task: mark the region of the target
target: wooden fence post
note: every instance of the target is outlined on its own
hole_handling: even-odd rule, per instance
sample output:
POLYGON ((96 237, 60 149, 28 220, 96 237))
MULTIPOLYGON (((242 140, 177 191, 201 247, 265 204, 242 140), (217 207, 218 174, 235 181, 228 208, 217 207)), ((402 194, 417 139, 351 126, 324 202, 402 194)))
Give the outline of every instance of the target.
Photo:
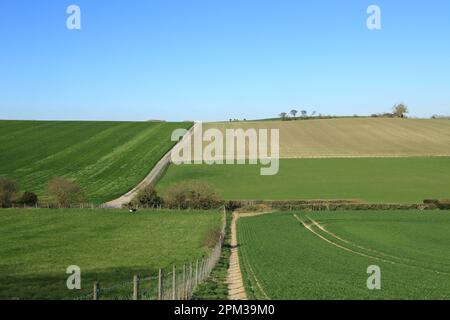
POLYGON ((182 285, 182 292, 181 299, 185 300, 187 295, 187 285, 186 268, 186 264, 183 264, 183 268, 182 285))
POLYGON ((176 284, 176 265, 173 265, 172 284, 172 300, 177 300, 177 296, 176 289, 177 289, 176 284))
POLYGON ((195 287, 197 287, 199 278, 199 261, 197 258, 196 262, 195 277, 195 287))
POLYGON ((94 282, 93 293, 93 300, 99 300, 100 290, 100 285, 98 281, 96 281, 94 282))
POLYGON ((159 269, 158 282, 158 300, 162 300, 163 298, 163 272, 161 268, 159 269))
POLYGON ((135 274, 133 278, 133 300, 139 300, 140 294, 139 282, 140 280, 139 275, 137 275, 135 274))
POLYGON ((193 285, 193 265, 191 261, 190 265, 189 272, 188 288, 187 295, 186 299, 188 300, 191 296, 192 289, 193 285))

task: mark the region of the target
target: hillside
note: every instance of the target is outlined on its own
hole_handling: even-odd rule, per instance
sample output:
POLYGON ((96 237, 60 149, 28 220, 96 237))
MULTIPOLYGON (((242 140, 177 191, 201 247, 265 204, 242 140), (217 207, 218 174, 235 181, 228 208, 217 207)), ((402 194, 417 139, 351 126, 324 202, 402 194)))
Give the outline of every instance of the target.
POLYGON ((279 129, 280 135, 280 154, 282 158, 323 157, 376 157, 405 156, 450 156, 450 120, 400 119, 376 118, 339 118, 337 119, 282 121, 268 121, 213 123, 205 124, 205 128, 232 129, 241 128, 245 129, 252 128, 272 128, 279 129))
POLYGON ((181 123, 151 122, 83 122, 75 121, 71 122, 57 121, 0 121, 0 176, 15 179, 23 190, 35 192, 42 196, 47 182, 54 176, 65 176, 74 180, 86 190, 89 201, 100 203, 118 197, 132 188, 144 178, 158 160, 175 144, 170 141, 171 133, 175 128, 188 128, 193 124, 186 122, 181 123))
POLYGON ((354 199, 374 203, 419 203, 428 198, 450 198, 450 120, 389 119, 369 118, 338 118, 340 119, 225 123, 209 123, 204 125, 204 130, 211 128, 225 129, 274 128, 279 129, 280 139, 280 160, 278 173, 272 176, 260 176, 261 165, 171 165, 158 186, 162 192, 171 184, 182 181, 205 180, 216 186, 220 195, 226 199, 255 199, 278 200, 321 199, 354 199))

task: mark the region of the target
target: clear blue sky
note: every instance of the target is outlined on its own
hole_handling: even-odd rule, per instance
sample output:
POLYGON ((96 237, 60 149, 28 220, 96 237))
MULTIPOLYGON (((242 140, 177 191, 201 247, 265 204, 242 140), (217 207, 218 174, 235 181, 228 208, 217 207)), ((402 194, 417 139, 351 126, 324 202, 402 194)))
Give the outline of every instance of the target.
POLYGON ((399 0, 327 0, 302 1, 298 0, 83 0, 64 1, 2 0, 0 4, 0 119, 79 119, 132 120, 162 119, 173 120, 219 120, 231 118, 257 118, 272 117, 291 108, 313 110, 325 114, 368 114, 390 110, 394 102, 408 103, 413 116, 427 117, 433 114, 450 114, 450 0, 413 1, 399 0), (371 31, 366 28, 366 8, 372 4, 380 5, 382 12, 382 31, 371 31), (66 7, 75 3, 81 7, 82 30, 78 31, 66 29, 66 7))

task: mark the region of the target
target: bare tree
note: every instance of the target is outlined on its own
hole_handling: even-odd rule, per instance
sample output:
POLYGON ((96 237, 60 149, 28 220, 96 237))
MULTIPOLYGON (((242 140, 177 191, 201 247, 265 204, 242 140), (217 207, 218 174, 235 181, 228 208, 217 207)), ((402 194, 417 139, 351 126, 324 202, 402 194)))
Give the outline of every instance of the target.
POLYGON ((287 116, 287 113, 285 112, 281 112, 279 115, 282 120, 286 120, 287 116))
POLYGON ((393 114, 398 117, 400 118, 404 118, 406 113, 409 113, 408 108, 405 104, 401 103, 399 104, 394 105, 393 110, 393 114))
POLYGON ((70 180, 66 178, 62 177, 55 177, 48 183, 46 191, 47 196, 56 204, 62 207, 68 207, 72 204, 78 204, 83 202, 86 200, 84 192, 82 188, 70 180))
POLYGON ((0 207, 9 207, 12 203, 14 200, 18 192, 18 187, 16 182, 12 180, 4 178, 0 178, 0 207))

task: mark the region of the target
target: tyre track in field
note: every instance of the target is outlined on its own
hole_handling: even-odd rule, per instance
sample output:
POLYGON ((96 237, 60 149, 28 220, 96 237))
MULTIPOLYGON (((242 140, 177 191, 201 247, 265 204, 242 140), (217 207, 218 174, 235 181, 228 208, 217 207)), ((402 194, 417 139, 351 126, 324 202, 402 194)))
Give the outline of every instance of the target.
MULTIPOLYGON (((431 272, 442 275, 450 275, 450 273, 444 272, 412 265, 401 262, 388 260, 384 258, 379 257, 364 253, 356 251, 352 249, 328 239, 316 231, 312 228, 313 222, 309 224, 304 221, 295 214, 294 213, 294 218, 298 220, 306 229, 324 241, 336 247, 351 253, 368 258, 378 260, 389 264, 396 265, 400 265, 421 270, 427 272, 431 272)), ((317 228, 322 229, 316 226, 317 228)))
POLYGON ((387 258, 391 258, 397 260, 403 261, 414 262, 413 260, 407 258, 403 258, 384 253, 384 252, 379 251, 359 245, 355 243, 345 239, 328 230, 323 226, 319 223, 317 222, 307 215, 306 214, 306 218, 308 218, 317 228, 338 240, 339 240, 345 243, 363 250, 373 252, 373 253, 381 255, 387 258))

